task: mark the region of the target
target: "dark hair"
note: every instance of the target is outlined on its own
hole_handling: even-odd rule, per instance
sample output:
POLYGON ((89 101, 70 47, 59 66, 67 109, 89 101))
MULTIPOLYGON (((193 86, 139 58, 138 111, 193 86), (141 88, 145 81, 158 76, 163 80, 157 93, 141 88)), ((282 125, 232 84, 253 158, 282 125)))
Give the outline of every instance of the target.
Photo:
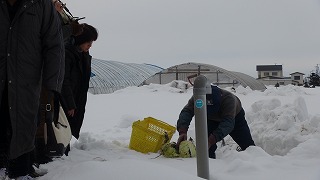
POLYGON ((98 37, 98 34, 97 29, 90 25, 84 23, 83 32, 79 35, 74 37, 75 41, 75 45, 79 45, 84 43, 92 41, 96 41, 98 37))

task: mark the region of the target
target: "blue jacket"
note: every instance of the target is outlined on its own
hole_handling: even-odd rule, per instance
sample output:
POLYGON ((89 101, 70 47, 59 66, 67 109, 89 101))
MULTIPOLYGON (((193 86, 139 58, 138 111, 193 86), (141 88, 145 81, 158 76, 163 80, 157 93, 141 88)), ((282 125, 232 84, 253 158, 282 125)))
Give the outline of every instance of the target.
MULTIPOLYGON (((207 94, 206 97, 207 103, 206 101, 207 107, 207 121, 214 121, 220 124, 217 129, 213 131, 217 141, 219 141, 229 134, 233 130, 235 123, 235 118, 237 114, 241 111, 242 107, 239 98, 230 92, 213 86, 212 94, 207 94)), ((182 110, 179 116, 177 123, 177 130, 182 129, 188 129, 194 115, 194 97, 192 96, 189 100, 187 104, 182 110)))

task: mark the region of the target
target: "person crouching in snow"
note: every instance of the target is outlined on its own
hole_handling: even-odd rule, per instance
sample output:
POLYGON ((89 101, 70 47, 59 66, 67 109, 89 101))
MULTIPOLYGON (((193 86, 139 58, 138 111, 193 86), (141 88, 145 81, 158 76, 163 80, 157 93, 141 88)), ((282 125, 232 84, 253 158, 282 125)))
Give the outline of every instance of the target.
MULTIPOLYGON (((233 139, 241 148, 241 150, 245 150, 248 146, 256 146, 252 138, 247 122, 245 118, 245 112, 238 97, 228 91, 221 89, 216 86, 211 86, 212 93, 206 95, 207 107, 208 143, 209 153, 209 157, 215 159, 216 157, 215 152, 217 148, 216 142, 217 143, 229 134, 233 139)), ((187 139, 187 132, 190 124, 194 115, 194 97, 192 96, 188 102, 182 110, 179 116, 177 123, 177 130, 179 133, 179 137, 177 143, 177 148, 181 142, 187 139)))

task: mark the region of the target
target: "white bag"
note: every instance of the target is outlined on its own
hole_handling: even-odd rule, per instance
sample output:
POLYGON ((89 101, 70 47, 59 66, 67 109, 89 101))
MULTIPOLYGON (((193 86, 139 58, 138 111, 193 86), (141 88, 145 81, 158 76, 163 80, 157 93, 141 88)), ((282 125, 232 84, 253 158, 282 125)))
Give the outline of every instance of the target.
POLYGON ((69 126, 68 120, 60 104, 59 111, 59 113, 58 122, 51 122, 51 124, 49 124, 45 123, 44 129, 44 133, 46 149, 48 156, 53 157, 61 156, 65 153, 66 148, 70 142, 72 137, 70 125, 69 126))

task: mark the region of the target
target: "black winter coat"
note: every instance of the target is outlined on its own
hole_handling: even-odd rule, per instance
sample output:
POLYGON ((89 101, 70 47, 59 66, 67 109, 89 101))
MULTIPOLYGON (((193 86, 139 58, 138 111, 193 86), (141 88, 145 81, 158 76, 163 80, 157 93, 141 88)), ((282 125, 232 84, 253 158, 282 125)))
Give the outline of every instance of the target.
POLYGON ((34 141, 36 129, 36 116, 38 111, 40 91, 42 85, 49 90, 60 92, 61 90, 64 73, 64 47, 61 29, 61 24, 57 13, 53 6, 52 1, 46 0, 23 0, 21 8, 17 11, 12 23, 10 19, 7 4, 5 0, 0 0, 0 94, 0 103, 6 82, 8 82, 8 88, 9 110, 12 128, 12 138, 10 143, 9 158, 13 159, 23 154, 31 151, 34 147, 34 141))
POLYGON ((71 45, 67 45, 65 53, 65 75, 62 90, 62 101, 65 112, 72 109, 76 109, 74 118, 68 117, 69 122, 71 126, 72 134, 77 138, 79 138, 79 134, 80 130, 83 120, 85 111, 85 107, 87 100, 87 94, 89 86, 89 82, 91 73, 91 61, 92 57, 87 53, 83 52, 79 52, 78 47, 71 45))

